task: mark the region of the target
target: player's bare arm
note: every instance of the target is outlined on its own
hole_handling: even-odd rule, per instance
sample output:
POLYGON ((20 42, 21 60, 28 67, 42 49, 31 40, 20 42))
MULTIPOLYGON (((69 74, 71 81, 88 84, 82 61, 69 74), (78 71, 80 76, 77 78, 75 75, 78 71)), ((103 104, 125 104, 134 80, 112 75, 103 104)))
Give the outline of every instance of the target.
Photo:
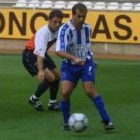
POLYGON ((43 58, 39 56, 37 56, 37 60, 38 70, 38 78, 39 82, 43 83, 42 82, 44 81, 45 77, 45 73, 43 69, 43 58))
POLYGON ((62 58, 70 59, 71 60, 77 64, 80 65, 82 65, 86 62, 84 61, 80 58, 78 58, 64 51, 57 51, 56 54, 62 58))

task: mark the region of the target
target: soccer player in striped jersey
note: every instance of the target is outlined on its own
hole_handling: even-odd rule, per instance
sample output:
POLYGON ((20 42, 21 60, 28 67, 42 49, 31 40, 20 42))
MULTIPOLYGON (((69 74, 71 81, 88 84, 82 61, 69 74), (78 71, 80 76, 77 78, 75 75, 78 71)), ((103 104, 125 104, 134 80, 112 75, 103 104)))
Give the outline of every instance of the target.
POLYGON ((48 106, 49 111, 50 110, 59 110, 59 106, 57 101, 56 100, 58 90, 59 86, 60 76, 55 64, 51 58, 47 53, 48 49, 55 43, 57 38, 58 32, 59 27, 62 25, 63 13, 59 10, 55 10, 51 11, 48 18, 49 20, 49 24, 44 26, 37 31, 33 37, 26 42, 25 49, 23 52, 22 56, 22 60, 23 64, 29 73, 33 76, 37 75, 39 82, 39 83, 33 95, 30 97, 29 102, 37 111, 44 111, 44 107, 42 105, 40 98, 43 93, 49 88, 50 88, 50 98, 48 106))
POLYGON ((60 105, 63 115, 64 122, 62 128, 62 130, 69 130, 68 120, 70 116, 70 96, 76 86, 79 79, 81 79, 83 83, 83 87, 85 92, 87 95, 91 100, 98 110, 104 125, 105 130, 109 130, 114 129, 114 126, 106 110, 105 105, 102 98, 98 93, 96 89, 95 88, 95 67, 96 67, 95 63, 93 59, 93 53, 90 48, 91 44, 90 39, 90 30, 91 30, 89 25, 84 23, 86 18, 87 12, 87 7, 83 4, 79 3, 75 5, 74 5, 72 9, 72 19, 70 20, 62 26, 61 27, 59 31, 56 46, 56 54, 62 58, 63 58, 63 60, 61 66, 61 81, 62 93, 62 97, 60 105))

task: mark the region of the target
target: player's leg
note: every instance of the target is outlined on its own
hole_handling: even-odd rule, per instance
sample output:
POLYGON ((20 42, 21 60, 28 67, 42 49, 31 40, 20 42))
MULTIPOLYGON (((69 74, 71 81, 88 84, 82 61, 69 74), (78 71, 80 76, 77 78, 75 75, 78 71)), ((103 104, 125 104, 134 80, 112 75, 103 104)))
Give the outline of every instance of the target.
POLYGON ((54 110, 59 111, 60 110, 59 103, 57 100, 57 96, 59 88, 60 78, 59 72, 58 72, 57 68, 55 68, 51 70, 55 77, 55 79, 50 85, 50 98, 48 108, 50 110, 54 110))
POLYGON ((45 80, 43 83, 39 83, 34 93, 30 98, 29 101, 30 104, 34 106, 34 108, 38 111, 44 111, 44 107, 42 105, 40 98, 44 92, 48 89, 48 85, 49 85, 48 81, 45 80))
POLYGON ((30 97, 29 102, 30 104, 34 106, 37 111, 44 111, 44 107, 42 105, 40 98, 45 92, 45 90, 46 92, 49 86, 50 86, 50 82, 52 82, 56 79, 55 78, 54 74, 48 69, 43 70, 45 71, 45 78, 44 82, 38 84, 38 85, 33 95, 30 97))
POLYGON ((68 70, 64 68, 61 68, 61 88, 62 98, 60 103, 60 107, 63 115, 63 123, 62 130, 70 130, 68 124, 68 120, 70 116, 70 106, 71 108, 70 101, 70 96, 72 93, 78 81, 78 78, 74 75, 68 70))
POLYGON ((96 107, 96 108, 98 111, 102 119, 102 121, 105 125, 105 129, 107 130, 114 129, 114 126, 111 122, 111 120, 109 114, 107 112, 104 102, 102 98, 97 92, 94 85, 91 81, 87 82, 84 82, 84 87, 85 91, 87 94, 92 100, 92 101, 96 107))
POLYGON ((66 130, 66 131, 70 129, 68 124, 68 120, 70 116, 70 96, 72 92, 74 89, 75 85, 70 81, 64 80, 66 81, 62 81, 61 84, 62 92, 61 90, 62 96, 62 100, 61 98, 60 106, 63 116, 63 123, 62 130, 66 130))
POLYGON ((50 82, 54 81, 55 78, 53 73, 48 69, 45 69, 45 78, 44 82, 38 84, 38 87, 36 89, 34 93, 34 97, 39 99, 42 95, 48 88, 50 84, 50 82))
POLYGON ((56 111, 60 110, 59 103, 58 105, 57 99, 57 95, 59 87, 60 78, 59 73, 57 69, 55 64, 49 55, 46 54, 45 56, 44 63, 45 63, 45 67, 47 67, 51 72, 54 76, 55 79, 51 82, 50 83, 49 90, 50 88, 50 98, 48 106, 49 111, 50 110, 56 110, 56 111))
MULTIPOLYGON (((46 80, 42 83, 39 83, 33 95, 30 97, 29 102, 37 111, 44 111, 44 109, 41 103, 40 98, 43 93, 47 90, 48 86, 48 82, 46 80)), ((33 76, 37 75, 38 71, 38 69, 36 63, 37 62, 36 58, 33 53, 33 52, 26 50, 23 51, 22 60, 23 64, 28 72, 31 73, 29 74, 33 76)))
POLYGON ((95 65, 91 63, 90 63, 85 66, 84 75, 82 77, 84 89, 87 94, 92 100, 92 101, 96 107, 96 108, 98 111, 102 119, 102 121, 105 125, 105 129, 107 130, 114 129, 114 125, 111 122, 110 117, 107 112, 106 109, 105 105, 102 98, 98 93, 95 88, 94 82, 95 80, 95 74, 94 69, 95 71, 95 65))
POLYGON ((55 80, 55 75, 54 74, 50 69, 46 68, 45 68, 44 72, 45 70, 45 80, 46 80, 51 83, 52 82, 56 81, 55 80))

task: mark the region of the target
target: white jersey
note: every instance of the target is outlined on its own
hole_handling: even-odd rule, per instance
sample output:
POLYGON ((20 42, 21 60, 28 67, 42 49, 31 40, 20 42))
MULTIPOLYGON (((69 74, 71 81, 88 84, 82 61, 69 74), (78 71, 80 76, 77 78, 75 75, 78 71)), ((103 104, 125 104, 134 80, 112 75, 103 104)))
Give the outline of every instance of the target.
POLYGON ((87 24, 83 24, 83 26, 81 30, 76 30, 74 26, 72 24, 70 20, 69 22, 63 25, 60 29, 58 35, 56 46, 56 51, 58 51, 62 50, 68 52, 68 53, 84 60, 86 59, 90 59, 92 58, 92 54, 93 54, 91 50, 90 49, 91 44, 90 39, 90 26, 87 24))
POLYGON ((35 35, 35 45, 34 54, 35 54, 44 58, 45 54, 47 49, 48 43, 56 39, 57 39, 58 31, 54 32, 51 32, 48 26, 49 25, 46 25, 44 26, 37 31, 35 35))

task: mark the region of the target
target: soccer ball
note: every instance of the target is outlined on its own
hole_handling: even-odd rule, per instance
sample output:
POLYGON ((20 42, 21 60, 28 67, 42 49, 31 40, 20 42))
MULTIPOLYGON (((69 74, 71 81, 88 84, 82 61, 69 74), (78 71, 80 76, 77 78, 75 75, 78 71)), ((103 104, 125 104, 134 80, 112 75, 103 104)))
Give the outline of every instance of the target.
POLYGON ((75 131, 76 132, 81 132, 85 130, 87 128, 88 124, 88 119, 86 115, 82 113, 75 113, 71 115, 68 121, 68 123, 71 129, 75 131))

